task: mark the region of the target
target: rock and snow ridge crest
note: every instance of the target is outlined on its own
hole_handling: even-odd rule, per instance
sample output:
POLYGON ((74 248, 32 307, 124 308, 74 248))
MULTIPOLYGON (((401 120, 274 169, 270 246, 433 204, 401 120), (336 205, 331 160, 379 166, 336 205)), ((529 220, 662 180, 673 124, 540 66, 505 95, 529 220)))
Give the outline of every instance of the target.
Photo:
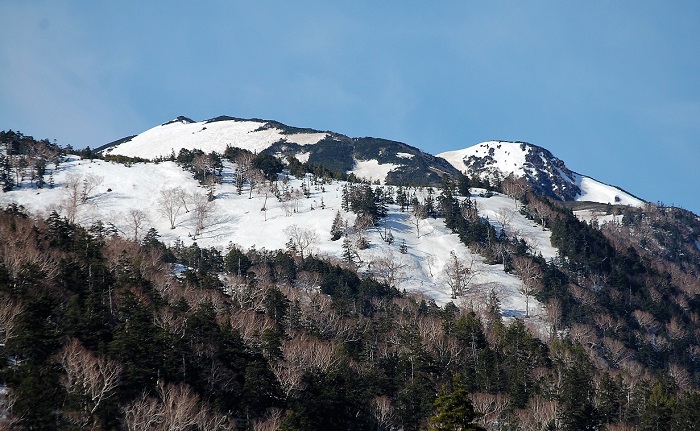
POLYGON ((598 181, 570 170, 561 159, 557 158, 548 149, 524 142, 500 141, 487 141, 465 149, 441 153, 437 156, 444 158, 456 168, 469 176, 474 175, 493 180, 502 179, 512 174, 526 179, 536 193, 562 201, 587 201, 600 203, 639 206, 643 205, 644 201, 621 189, 598 181))

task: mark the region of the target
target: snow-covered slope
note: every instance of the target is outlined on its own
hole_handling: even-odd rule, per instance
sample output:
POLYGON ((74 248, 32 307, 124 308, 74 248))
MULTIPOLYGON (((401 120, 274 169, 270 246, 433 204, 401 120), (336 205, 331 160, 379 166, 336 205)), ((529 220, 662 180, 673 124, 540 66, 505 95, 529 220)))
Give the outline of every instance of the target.
POLYGON ((564 201, 585 201, 636 206, 644 205, 644 201, 616 187, 608 185, 586 176, 573 172, 566 167, 563 161, 553 156, 548 150, 531 144, 520 142, 489 141, 464 149, 437 154, 456 168, 470 176, 475 174, 483 178, 502 179, 511 174, 525 178, 536 192, 564 201))
POLYGON ((613 186, 605 184, 588 177, 578 174, 574 174, 573 179, 581 191, 576 198, 577 201, 584 201, 634 206, 644 206, 644 201, 636 197, 613 186))
POLYGON ((513 142, 489 141, 463 149, 445 152, 436 155, 446 160, 456 168, 464 173, 474 163, 470 160, 477 159, 483 159, 484 161, 478 168, 489 168, 489 173, 501 172, 507 175, 512 172, 517 176, 525 176, 526 150, 521 143, 513 142))
POLYGON ((347 171, 348 174, 352 173, 359 178, 363 178, 373 182, 375 180, 379 180, 381 184, 384 184, 386 178, 389 173, 400 167, 400 165, 389 163, 380 164, 377 160, 355 160, 355 164, 352 170, 347 171))
MULTIPOLYGON (((137 236, 141 236, 151 227, 156 228, 166 244, 173 245, 177 239, 189 245, 195 241, 202 247, 215 247, 223 251, 232 243, 244 248, 284 249, 289 236, 284 230, 293 225, 316 232, 315 253, 338 258, 342 257, 342 241, 330 241, 331 223, 337 211, 352 224, 356 216, 341 209, 342 182, 314 186, 309 180, 290 178, 284 186, 298 191, 305 180, 311 193, 309 198, 300 197, 297 201, 281 202, 274 196, 244 189, 241 195, 237 193, 233 180, 234 164, 225 162, 222 183, 217 186, 210 214, 201 233, 195 235, 196 229, 193 211, 179 213, 176 217, 174 230, 160 208, 159 201, 168 189, 180 188, 188 199, 206 194, 206 190, 186 172, 173 162, 121 164, 99 160, 91 162, 72 156, 53 172, 55 187, 40 189, 30 187, 27 183, 13 191, 0 194, 0 208, 13 202, 22 205, 35 214, 45 217, 54 210, 66 216, 69 212, 68 190, 63 186, 77 179, 80 184, 86 179, 96 184, 85 203, 79 204, 74 221, 88 226, 97 221, 114 225, 124 237, 133 238, 135 234, 132 218, 135 212, 140 211, 145 218, 137 236)), ((366 232, 371 245, 368 249, 359 251, 362 271, 373 271, 374 263, 387 258, 398 264, 398 287, 409 291, 420 292, 442 304, 452 300, 444 273, 451 251, 472 265, 476 275, 473 280, 474 294, 469 300, 485 296, 492 290, 498 295, 504 315, 522 317, 525 313, 525 299, 519 291, 520 281, 514 274, 504 272, 500 265, 489 265, 462 244, 457 236, 444 227, 443 220, 428 218, 420 222, 420 237, 410 215, 394 205, 389 205, 386 224, 396 240, 391 244, 384 242, 379 228, 366 232), (399 246, 405 242, 408 249, 406 254, 399 253, 399 246)), ((553 258, 557 251, 550 246, 549 233, 519 214, 516 201, 496 193, 491 197, 478 197, 478 189, 473 196, 483 217, 487 217, 496 228, 515 231, 546 258, 553 258)), ((530 298, 530 314, 535 316, 542 312, 540 306, 530 298)), ((416 189, 416 193, 427 193, 426 189, 416 189)))
POLYGON ((192 150, 196 148, 208 153, 212 151, 223 153, 228 145, 249 150, 257 154, 280 140, 302 145, 314 144, 326 137, 328 133, 289 133, 264 121, 254 120, 244 120, 229 118, 196 122, 184 117, 179 117, 174 120, 152 128, 130 139, 104 150, 105 154, 119 155, 149 159, 154 159, 158 157, 169 157, 172 153, 177 154, 181 148, 192 150))

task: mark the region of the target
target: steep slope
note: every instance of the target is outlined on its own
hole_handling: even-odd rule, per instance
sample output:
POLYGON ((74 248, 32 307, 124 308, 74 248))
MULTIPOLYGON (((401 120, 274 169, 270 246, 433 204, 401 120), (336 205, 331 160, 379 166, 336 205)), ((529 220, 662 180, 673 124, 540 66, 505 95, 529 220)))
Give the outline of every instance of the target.
POLYGON ((489 141, 461 150, 445 152, 438 155, 469 176, 474 175, 492 180, 500 180, 511 174, 526 179, 537 194, 550 197, 560 201, 586 201, 624 205, 639 206, 643 205, 644 201, 616 187, 605 184, 586 176, 574 172, 567 168, 563 161, 557 158, 544 148, 522 142, 489 141))

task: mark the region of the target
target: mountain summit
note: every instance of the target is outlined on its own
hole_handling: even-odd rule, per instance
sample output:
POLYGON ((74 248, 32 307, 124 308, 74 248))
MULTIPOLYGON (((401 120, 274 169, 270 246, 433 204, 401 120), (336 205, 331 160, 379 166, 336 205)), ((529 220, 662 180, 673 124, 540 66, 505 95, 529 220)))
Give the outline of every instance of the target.
POLYGON ((492 181, 499 181, 511 175, 525 179, 537 194, 561 201, 582 201, 636 206, 640 206, 645 202, 617 187, 608 185, 570 170, 563 161, 544 148, 524 142, 489 141, 461 150, 445 152, 438 155, 452 164, 455 168, 469 176, 475 176, 492 181))
POLYGON ((257 153, 265 152, 283 158, 292 156, 300 161, 323 167, 337 173, 351 173, 363 178, 396 184, 438 185, 444 175, 456 177, 460 173, 443 159, 437 158, 407 144, 389 140, 369 137, 353 138, 337 133, 320 131, 312 129, 292 127, 275 121, 222 116, 200 122, 196 122, 186 117, 180 117, 150 129, 138 135, 121 139, 96 149, 104 155, 117 155, 145 159, 167 158, 178 153, 182 149, 222 153, 230 146, 257 153))

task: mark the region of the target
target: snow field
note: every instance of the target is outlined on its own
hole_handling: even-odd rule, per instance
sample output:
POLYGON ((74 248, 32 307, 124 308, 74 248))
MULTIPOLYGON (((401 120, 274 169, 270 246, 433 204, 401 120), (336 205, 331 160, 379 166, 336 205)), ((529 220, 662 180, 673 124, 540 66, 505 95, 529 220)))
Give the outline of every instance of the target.
MULTIPOLYGON (((216 187, 213 211, 200 235, 195 236, 195 224, 190 213, 182 212, 178 215, 175 229, 170 229, 170 223, 158 208, 158 201, 164 190, 179 187, 187 194, 205 195, 207 190, 173 162, 139 163, 130 166, 98 160, 91 162, 73 157, 54 172, 55 187, 42 189, 25 187, 0 195, 0 204, 18 203, 41 217, 46 217, 52 209, 65 214, 66 190, 62 187, 71 176, 85 177, 91 175, 103 179, 85 203, 78 208, 76 221, 87 226, 100 219, 105 224, 112 223, 126 238, 133 238, 134 231, 130 216, 133 209, 145 213, 145 224, 138 230, 141 237, 151 226, 157 229, 163 242, 172 246, 177 239, 189 245, 196 241, 200 247, 214 247, 225 253, 229 244, 235 244, 244 250, 251 248, 271 250, 284 249, 289 237, 285 230, 292 225, 315 232, 317 239, 311 252, 338 258, 342 258, 342 240, 330 241, 330 228, 337 210, 352 225, 356 216, 341 209, 342 183, 335 182, 321 186, 309 185, 311 197, 283 203, 270 193, 266 202, 263 194, 254 189, 251 199, 248 185, 239 196, 232 181, 235 166, 227 161, 224 165, 224 183, 216 187), (268 211, 260 211, 264 204, 268 211)), ((420 221, 420 238, 409 213, 401 213, 397 205, 389 205, 386 225, 395 239, 391 245, 382 240, 380 233, 384 229, 381 225, 366 232, 371 245, 368 249, 359 251, 361 272, 373 272, 379 259, 386 258, 398 263, 396 288, 421 293, 443 305, 450 301, 476 307, 482 306, 488 293, 493 290, 499 298, 504 316, 525 316, 525 298, 518 290, 521 282, 515 275, 503 272, 501 265, 487 265, 481 256, 473 253, 459 241, 458 237, 447 230, 442 219, 427 219, 420 221), (452 299, 444 274, 452 250, 462 261, 473 265, 475 275, 472 281, 475 294, 467 298, 452 299), (408 249, 407 254, 401 254, 398 249, 404 241, 408 249)), ((549 233, 518 213, 516 201, 496 193, 491 199, 475 196, 481 217, 486 217, 499 230, 503 228, 498 219, 498 212, 504 209, 513 212, 505 231, 517 232, 546 258, 554 257, 557 251, 549 245, 549 233)), ((531 297, 530 316, 543 316, 541 306, 531 297)), ((303 180, 290 178, 285 187, 300 189, 303 180)))
POLYGON ((168 157, 173 151, 176 155, 182 147, 191 150, 196 148, 208 153, 215 151, 222 154, 228 145, 249 150, 257 154, 274 143, 282 139, 302 145, 314 144, 326 137, 327 133, 295 134, 283 134, 281 130, 274 128, 259 130, 266 122, 228 120, 208 123, 204 122, 185 123, 176 121, 157 126, 142 133, 130 140, 107 152, 107 154, 153 159, 160 157, 168 157))
POLYGON ((625 205, 640 207, 644 205, 643 201, 617 188, 597 181, 588 177, 576 174, 574 179, 581 192, 577 198, 577 201, 587 201, 607 204, 608 203, 612 204, 625 205))

